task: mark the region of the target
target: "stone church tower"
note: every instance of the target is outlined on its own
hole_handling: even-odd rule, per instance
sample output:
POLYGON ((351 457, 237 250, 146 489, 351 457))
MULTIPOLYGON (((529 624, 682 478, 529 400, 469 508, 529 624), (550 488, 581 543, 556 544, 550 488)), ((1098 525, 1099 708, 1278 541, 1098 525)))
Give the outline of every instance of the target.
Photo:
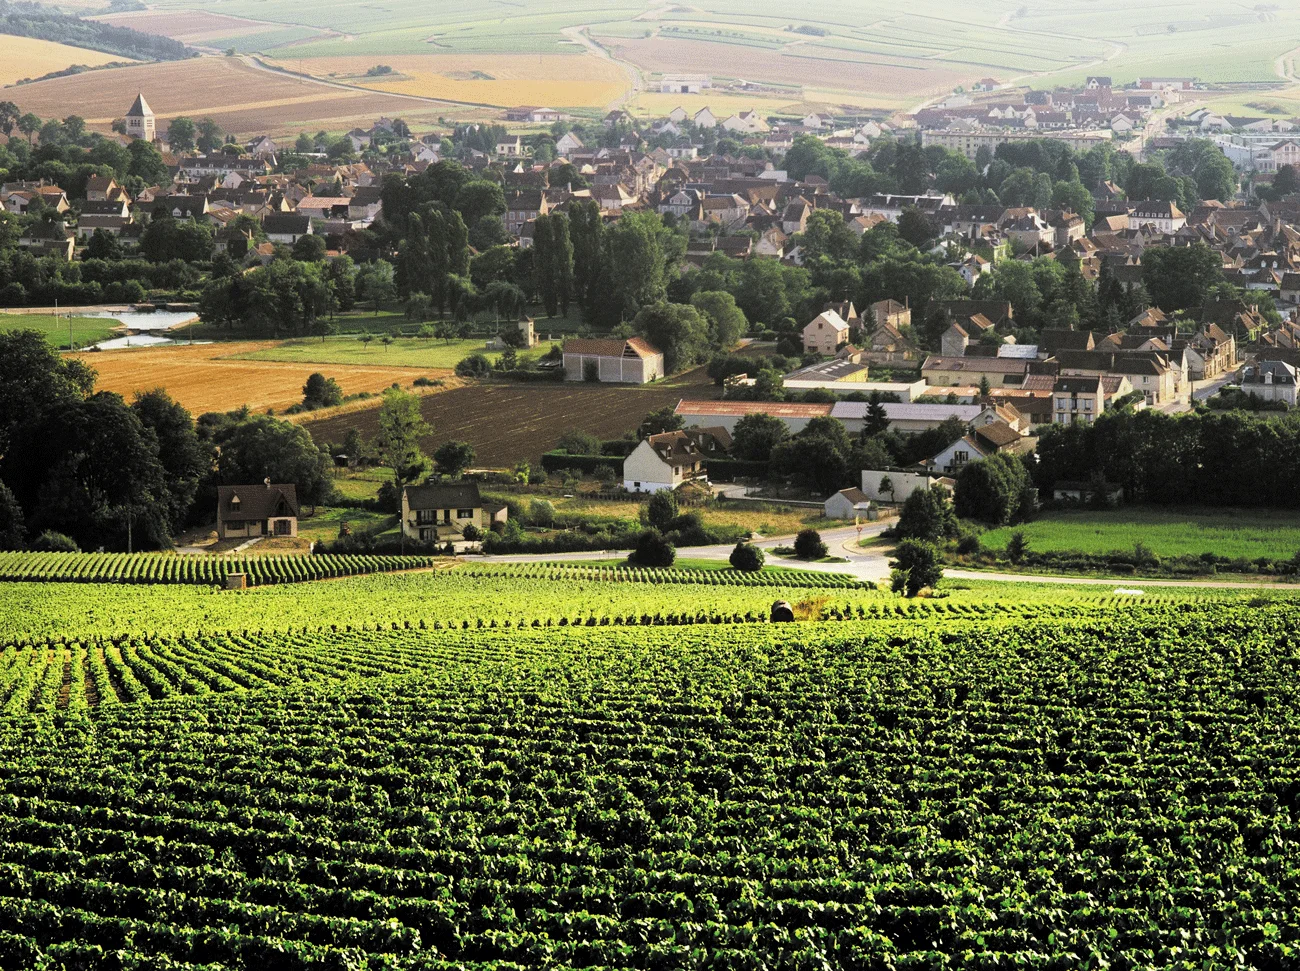
POLYGON ((127 135, 134 138, 139 138, 153 142, 156 138, 155 115, 145 100, 142 94, 138 94, 136 99, 125 116, 127 135))

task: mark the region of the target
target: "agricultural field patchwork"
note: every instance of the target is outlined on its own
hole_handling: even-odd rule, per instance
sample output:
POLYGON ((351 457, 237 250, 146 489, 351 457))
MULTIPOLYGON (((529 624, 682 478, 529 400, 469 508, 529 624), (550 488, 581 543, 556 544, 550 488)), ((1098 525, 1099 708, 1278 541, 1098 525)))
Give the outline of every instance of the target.
POLYGON ((707 951, 715 966, 962 967, 1093 962, 1136 968, 1286 967, 1300 942, 1300 912, 1294 907, 1300 778, 1294 602, 1283 598, 1034 596, 959 591, 945 599, 907 603, 877 591, 689 583, 680 571, 648 571, 635 579, 597 568, 477 568, 205 595, 193 586, 120 586, 136 606, 95 584, 0 585, 0 812, 1 952, 8 964, 93 964, 105 950, 136 965, 408 968, 680 965, 707 951), (772 626, 749 617, 779 595, 823 600, 829 621, 772 626), (57 604, 25 612, 24 589, 47 588, 57 604), (606 600, 616 590, 633 590, 646 606, 606 600))
MULTIPOLYGON (((0 43, 4 52, 0 59, 0 87, 7 87, 21 80, 37 78, 50 73, 60 71, 74 65, 97 67, 114 62, 131 62, 131 58, 34 38, 4 35, 0 43)), ((10 95, 6 94, 4 100, 10 100, 10 95)))
MULTIPOLYGON (((366 367, 399 367, 424 369, 426 373, 451 370, 468 355, 482 354, 495 363, 501 352, 486 351, 483 340, 460 340, 446 341, 439 339, 397 338, 387 345, 379 338, 364 343, 356 337, 348 336, 324 340, 305 338, 285 341, 275 345, 229 355, 230 360, 240 360, 322 364, 341 364, 366 367)), ((530 350, 518 351, 520 360, 536 359, 549 351, 549 343, 530 350)))
POLYGON ((475 55, 434 53, 388 57, 362 56, 296 59, 282 62, 291 69, 380 91, 507 107, 527 103, 563 108, 601 107, 623 95, 630 85, 626 73, 612 61, 576 54, 475 55), (394 71, 378 77, 366 74, 380 62, 394 71))

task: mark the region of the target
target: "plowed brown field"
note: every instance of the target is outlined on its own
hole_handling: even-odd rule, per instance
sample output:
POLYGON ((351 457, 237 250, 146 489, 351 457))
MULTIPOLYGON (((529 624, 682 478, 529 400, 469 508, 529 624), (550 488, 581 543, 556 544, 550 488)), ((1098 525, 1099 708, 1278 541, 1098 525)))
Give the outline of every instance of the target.
POLYGON ((418 376, 455 380, 449 371, 381 366, 323 365, 226 359, 231 355, 275 346, 275 342, 235 342, 215 344, 115 350, 78 355, 98 371, 97 388, 120 393, 129 400, 136 392, 161 387, 195 416, 204 412, 234 410, 245 404, 253 411, 282 410, 302 400, 302 386, 312 372, 318 371, 338 380, 345 395, 381 391, 396 382, 407 389, 418 376))
MULTIPOLYGON (((713 398, 716 390, 702 368, 671 381, 639 386, 574 383, 556 384, 490 384, 465 386, 425 398, 420 409, 434 431, 421 442, 427 455, 448 440, 467 440, 476 450, 476 464, 503 468, 523 459, 537 461, 543 453, 554 448, 562 435, 571 430, 584 430, 602 438, 616 438, 639 425, 647 413, 667 406, 672 408, 683 398, 713 398)), ((377 409, 373 408, 304 423, 318 442, 342 442, 350 428, 358 428, 369 441, 378 431, 377 409)))
POLYGON ((151 10, 110 14, 92 18, 113 25, 171 38, 186 44, 204 44, 210 41, 249 35, 277 29, 284 25, 196 10, 174 11, 151 10))

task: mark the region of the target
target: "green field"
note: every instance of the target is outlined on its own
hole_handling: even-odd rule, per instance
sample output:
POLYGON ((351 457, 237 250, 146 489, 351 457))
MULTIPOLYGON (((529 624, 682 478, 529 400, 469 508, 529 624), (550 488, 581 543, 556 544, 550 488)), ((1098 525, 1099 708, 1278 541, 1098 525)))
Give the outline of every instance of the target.
POLYGON ((0 331, 9 331, 25 329, 37 330, 44 334, 48 342, 60 350, 69 350, 69 322, 71 326, 72 340, 76 347, 81 347, 104 340, 112 336, 114 330, 123 326, 119 320, 105 318, 71 317, 65 314, 57 317, 51 314, 16 314, 0 313, 0 331))
POLYGON ((596 565, 475 566, 228 592, 185 586, 0 583, 0 966, 7 968, 366 968, 419 971, 600 967, 925 969, 1036 966, 1220 971, 1293 967, 1300 938, 1294 883, 1300 874, 1300 653, 1294 643, 1293 598, 1169 592, 1145 599, 1035 585, 957 584, 945 598, 907 602, 879 591, 832 586, 833 577, 761 575, 738 585, 725 571, 622 571, 596 565), (773 598, 797 600, 827 620, 775 626, 762 619, 773 598))
POLYGON ((1104 554, 1117 551, 1129 551, 1140 541, 1159 557, 1196 556, 1208 552, 1231 559, 1288 558, 1300 550, 1300 515, 1274 511, 1226 510, 1211 513, 1204 510, 1155 510, 1124 509, 1112 511, 1047 512, 1029 523, 992 530, 981 535, 981 545, 990 550, 1003 550, 1014 531, 1022 531, 1034 552, 1073 551, 1089 554, 1104 554))
MULTIPOLYGON (((236 355, 232 359, 256 360, 319 364, 384 365, 438 369, 451 369, 464 358, 474 354, 483 354, 494 363, 501 353, 485 351, 483 340, 454 340, 449 342, 438 339, 396 338, 388 345, 378 338, 366 344, 354 337, 336 337, 324 339, 303 339, 286 341, 275 347, 236 355)), ((546 344, 518 353, 519 360, 533 360, 548 352, 550 345, 546 344)))

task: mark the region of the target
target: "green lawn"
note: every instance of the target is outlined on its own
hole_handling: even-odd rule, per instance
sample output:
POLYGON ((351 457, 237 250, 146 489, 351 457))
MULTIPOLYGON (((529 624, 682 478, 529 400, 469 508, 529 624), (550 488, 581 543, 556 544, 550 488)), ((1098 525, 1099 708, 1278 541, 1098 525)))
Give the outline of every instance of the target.
POLYGON ((62 315, 57 317, 51 314, 0 314, 0 331, 12 331, 24 329, 37 330, 44 334, 48 342, 60 350, 68 350, 69 326, 71 321, 72 339, 78 348, 110 338, 115 329, 123 325, 117 319, 81 317, 62 315))
POLYGON ((376 532, 382 532, 394 526, 396 521, 395 515, 354 508, 330 507, 318 507, 314 515, 304 517, 299 520, 299 538, 317 542, 332 542, 338 539, 340 527, 345 521, 349 524, 353 533, 374 529, 377 525, 383 528, 376 532))
POLYGON ((1156 509, 1126 509, 1110 511, 1049 512, 1029 524, 989 531, 981 536, 981 544, 988 550, 1003 550, 1013 531, 1023 530, 1031 550, 1038 552, 1075 551, 1093 555, 1132 550, 1136 542, 1142 542, 1158 556, 1169 557, 1210 553, 1229 558, 1288 557, 1300 550, 1300 513, 1252 510, 1156 509))
MULTIPOLYGON (((319 364, 360 365, 383 365, 443 369, 454 368, 459 361, 473 354, 483 354, 495 363, 501 352, 489 352, 484 349, 485 341, 478 339, 447 341, 438 339, 396 338, 388 345, 377 339, 364 343, 355 337, 332 337, 324 340, 308 338, 284 341, 276 347, 235 355, 236 359, 319 364)), ((521 360, 536 359, 549 351, 549 344, 540 344, 531 350, 518 352, 521 360)))

